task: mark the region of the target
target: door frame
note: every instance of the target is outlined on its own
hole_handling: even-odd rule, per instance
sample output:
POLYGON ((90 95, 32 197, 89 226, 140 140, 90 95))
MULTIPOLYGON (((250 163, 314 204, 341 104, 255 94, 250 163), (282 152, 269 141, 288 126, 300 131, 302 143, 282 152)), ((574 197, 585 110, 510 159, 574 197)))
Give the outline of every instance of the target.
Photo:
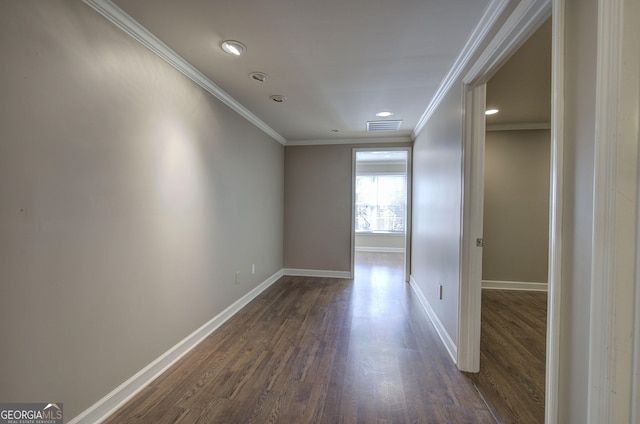
POLYGON ((522 0, 463 78, 464 129, 462 170, 463 176, 461 225, 462 235, 460 258, 461 266, 459 305, 459 316, 457 366, 461 371, 478 372, 480 364, 481 274, 482 252, 475 239, 482 239, 482 223, 484 192, 485 103, 486 83, 509 57, 516 51, 545 20, 553 14, 551 152, 549 228, 549 257, 545 409, 545 423, 550 424, 556 423, 557 413, 560 317, 560 293, 562 214, 563 100, 564 15, 564 0, 522 0))
POLYGON ((477 245, 476 240, 483 238, 484 174, 485 150, 485 115, 486 83, 480 83, 476 85, 465 85, 465 118, 463 150, 462 231, 461 256, 461 284, 459 300, 459 321, 457 363, 459 370, 467 372, 478 372, 480 368, 481 311, 482 247, 477 245))
POLYGON ((406 168, 407 190, 406 206, 405 227, 404 277, 406 283, 409 281, 411 268, 410 260, 411 244, 412 180, 412 147, 381 147, 356 147, 352 148, 352 180, 351 219, 351 276, 355 279, 355 216, 356 210, 355 206, 356 198, 356 156, 357 152, 366 151, 407 151, 406 168))

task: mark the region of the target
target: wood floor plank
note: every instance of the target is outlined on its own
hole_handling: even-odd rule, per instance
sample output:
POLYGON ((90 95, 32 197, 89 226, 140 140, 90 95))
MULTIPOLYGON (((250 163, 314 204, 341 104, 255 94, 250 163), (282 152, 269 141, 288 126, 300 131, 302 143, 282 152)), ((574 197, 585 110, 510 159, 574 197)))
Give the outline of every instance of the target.
MULTIPOLYGON (((276 423, 455 423, 495 424, 492 415, 473 385, 454 365, 419 303, 403 279, 401 254, 358 254, 355 280, 301 277, 284 277, 223 325, 108 419, 106 423, 276 423)), ((523 349, 530 349, 529 342, 523 341, 523 349)))
POLYGON ((498 290, 484 290, 482 296, 481 351, 480 374, 467 374, 486 400, 490 408, 500 423, 537 424, 544 423, 546 318, 546 309, 547 295, 543 292, 510 291, 498 290))

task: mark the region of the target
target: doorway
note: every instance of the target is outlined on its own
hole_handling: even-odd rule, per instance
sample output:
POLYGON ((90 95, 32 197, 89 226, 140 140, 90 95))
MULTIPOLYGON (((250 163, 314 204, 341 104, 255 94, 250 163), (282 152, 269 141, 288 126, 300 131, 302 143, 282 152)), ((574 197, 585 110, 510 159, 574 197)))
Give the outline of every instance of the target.
POLYGON ((378 260, 401 269, 404 281, 408 281, 409 273, 410 196, 411 190, 410 167, 410 147, 404 148, 353 148, 352 209, 352 271, 357 273, 356 258, 369 262, 378 260))
POLYGON ((551 107, 551 19, 548 19, 508 60, 488 81, 486 87, 486 110, 494 113, 486 115, 484 183, 483 197, 481 326, 480 349, 480 372, 470 376, 497 416, 503 422, 544 422, 545 362, 549 236, 548 238, 551 134, 550 129, 551 107))
MULTIPOLYGON (((519 23, 504 26, 500 33, 464 78, 466 115, 465 124, 463 172, 464 176, 461 263, 461 290, 460 294, 458 366, 462 371, 479 372, 480 366, 482 253, 483 247, 490 240, 484 240, 483 230, 485 145, 485 111, 487 107, 487 82, 524 42, 551 17, 551 2, 535 2, 535 8, 524 11, 513 21, 519 23)), ((561 138, 554 127, 547 123, 551 136, 551 189, 549 197, 550 206, 547 213, 550 223, 547 230, 549 234, 549 259, 547 279, 549 288, 547 325, 545 361, 546 365, 544 414, 546 422, 553 423, 557 414, 557 345, 558 281, 559 247, 556 243, 556 236, 561 229, 557 219, 561 204, 557 196, 558 182, 554 177, 561 170, 561 164, 556 161, 557 153, 561 147, 561 138)), ((557 93, 558 58, 561 53, 560 40, 553 38, 554 45, 551 60, 552 93, 557 93)), ((554 20, 550 24, 553 34, 562 33, 562 19, 554 20)), ((556 109, 551 121, 558 122, 560 111, 556 109)), ((532 128, 540 128, 538 121, 532 128)), ((526 99, 520 99, 521 103, 526 104, 526 99)), ((554 98, 551 103, 557 104, 554 98)))

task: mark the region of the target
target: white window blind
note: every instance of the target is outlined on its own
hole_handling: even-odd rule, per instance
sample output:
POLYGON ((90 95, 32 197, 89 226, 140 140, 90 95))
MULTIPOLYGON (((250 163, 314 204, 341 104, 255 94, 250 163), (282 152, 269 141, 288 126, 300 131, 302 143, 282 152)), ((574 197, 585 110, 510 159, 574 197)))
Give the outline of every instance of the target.
POLYGON ((356 175, 356 232, 381 232, 404 233, 405 229, 406 203, 406 175, 400 174, 386 174, 382 175, 356 175))

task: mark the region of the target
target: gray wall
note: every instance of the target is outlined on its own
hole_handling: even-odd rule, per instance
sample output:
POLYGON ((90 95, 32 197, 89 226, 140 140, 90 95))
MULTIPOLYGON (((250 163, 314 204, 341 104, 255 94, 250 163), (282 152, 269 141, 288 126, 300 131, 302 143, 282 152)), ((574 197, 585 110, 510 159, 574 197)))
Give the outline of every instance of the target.
POLYGON ((483 235, 485 243, 483 248, 482 279, 487 280, 547 283, 548 261, 550 141, 550 130, 529 130, 527 131, 491 131, 486 133, 485 154, 485 183, 483 235))
POLYGON ((79 1, 0 1, 0 259, 0 376, 1 401, 62 401, 68 419, 78 414, 270 276, 282 268, 284 148, 79 1), (241 285, 234 285, 234 272, 241 271, 241 285), (250 275, 251 264, 256 263, 256 275, 250 275))
POLYGON ((284 261, 284 268, 341 271, 350 271, 351 246, 352 148, 346 145, 332 145, 330 146, 286 146, 285 153, 284 261))
POLYGON ((458 332, 458 299, 460 284, 461 193, 462 161, 462 120, 459 112, 463 109, 461 84, 454 84, 415 141, 413 152, 413 189, 411 269, 412 276, 453 341, 457 344, 458 332), (439 301, 439 284, 443 284, 443 299, 439 301))
POLYGON ((365 145, 287 146, 285 150, 284 268, 337 271, 350 271, 351 242, 352 164, 352 147, 375 147, 383 149, 387 147, 408 147, 409 143, 394 143, 390 145, 381 144, 365 145))

